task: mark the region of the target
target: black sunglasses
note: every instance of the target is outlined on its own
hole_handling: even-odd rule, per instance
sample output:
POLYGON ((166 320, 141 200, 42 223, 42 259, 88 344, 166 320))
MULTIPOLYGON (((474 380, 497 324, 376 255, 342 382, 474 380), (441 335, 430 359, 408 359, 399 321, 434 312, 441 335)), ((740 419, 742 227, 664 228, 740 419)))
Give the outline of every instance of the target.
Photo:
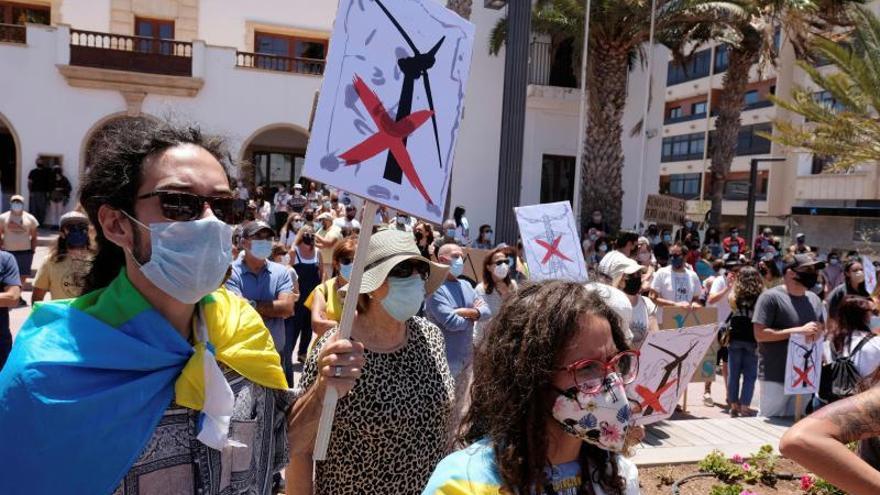
POLYGON ((225 196, 207 197, 185 192, 171 191, 163 191, 159 190, 139 196, 136 199, 146 199, 158 196, 163 216, 172 221, 191 221, 199 219, 202 215, 204 204, 208 204, 216 217, 227 224, 234 225, 241 223, 247 209, 247 203, 243 200, 225 196))
POLYGON ((510 263, 509 259, 507 259, 503 260, 495 261, 494 264, 496 266, 509 265, 510 263))
POLYGON ((427 280, 430 270, 430 269, 427 263, 420 261, 410 261, 408 260, 396 265, 389 273, 389 277, 402 278, 407 278, 413 275, 414 272, 417 272, 423 280, 427 280))

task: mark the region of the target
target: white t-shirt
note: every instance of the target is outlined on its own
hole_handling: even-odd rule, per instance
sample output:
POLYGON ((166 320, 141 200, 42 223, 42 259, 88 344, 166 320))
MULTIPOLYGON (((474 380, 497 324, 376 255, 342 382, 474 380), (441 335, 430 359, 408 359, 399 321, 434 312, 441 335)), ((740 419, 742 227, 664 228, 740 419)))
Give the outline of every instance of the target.
POLYGON ((341 229, 348 228, 360 230, 361 226, 360 222, 356 219, 352 219, 350 222, 346 217, 341 217, 335 219, 333 223, 341 229))
MULTIPOLYGON (((717 307, 718 322, 720 324, 725 322, 732 311, 728 296, 723 296, 720 300, 713 304, 707 304, 708 307, 717 307)), ((714 278, 712 285, 709 291, 710 296, 718 294, 726 290, 728 287, 725 276, 719 275, 714 278)))
MULTIPOLYGON (((863 378, 867 377, 874 373, 880 365, 880 337, 874 337, 867 342, 852 359, 852 361, 858 371, 859 375, 863 378)), ((849 356, 862 339, 868 335, 867 332, 857 330, 852 333, 848 346, 843 351, 843 356, 849 356)), ((827 340, 824 344, 824 354, 827 362, 831 362, 832 357, 830 344, 827 340)))
POLYGON ((643 296, 638 296, 633 307, 633 316, 630 324, 630 328, 633 335, 633 347, 637 349, 641 347, 641 345, 647 336, 649 325, 649 318, 656 315, 657 307, 651 300, 643 296))
POLYGON ((651 288, 659 294, 660 298, 676 302, 691 302, 700 294, 701 288, 701 284, 699 278, 695 272, 688 268, 681 272, 674 272, 671 266, 666 266, 656 271, 651 288))

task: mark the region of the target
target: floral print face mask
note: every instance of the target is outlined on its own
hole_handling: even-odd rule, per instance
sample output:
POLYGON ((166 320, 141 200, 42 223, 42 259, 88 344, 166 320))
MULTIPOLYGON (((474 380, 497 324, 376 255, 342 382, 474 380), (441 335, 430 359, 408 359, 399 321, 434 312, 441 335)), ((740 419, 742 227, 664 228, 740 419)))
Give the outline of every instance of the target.
POLYGON ((553 416, 565 432, 606 451, 623 452, 627 432, 630 426, 631 412, 624 385, 619 375, 611 372, 607 377, 605 383, 598 392, 591 394, 584 393, 577 386, 559 392, 552 411, 553 416))

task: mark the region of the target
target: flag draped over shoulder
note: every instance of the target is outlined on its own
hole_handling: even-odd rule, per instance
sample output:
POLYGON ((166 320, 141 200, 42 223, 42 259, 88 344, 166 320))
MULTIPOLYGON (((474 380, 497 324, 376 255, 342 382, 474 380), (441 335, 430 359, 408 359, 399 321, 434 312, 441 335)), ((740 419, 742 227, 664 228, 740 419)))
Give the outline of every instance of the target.
POLYGON ((259 315, 244 301, 221 288, 199 302, 206 326, 209 342, 198 342, 193 346, 133 288, 124 271, 107 287, 76 299, 37 305, 18 335, 0 380, 0 494, 82 493, 87 494, 110 494, 140 455, 172 399, 183 406, 202 411, 212 387, 206 384, 205 354, 210 351, 216 359, 258 385, 275 389, 288 388, 273 342, 259 315))

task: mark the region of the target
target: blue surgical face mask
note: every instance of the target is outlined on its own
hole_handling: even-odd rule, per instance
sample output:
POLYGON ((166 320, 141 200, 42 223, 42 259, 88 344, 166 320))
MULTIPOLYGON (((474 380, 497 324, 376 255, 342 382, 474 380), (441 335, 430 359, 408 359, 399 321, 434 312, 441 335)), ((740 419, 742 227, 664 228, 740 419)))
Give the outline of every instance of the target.
POLYGON ((339 275, 345 279, 350 281, 353 267, 352 263, 347 264, 340 264, 339 269, 339 275))
POLYGON ((454 238, 456 233, 456 229, 447 229, 446 232, 446 236, 449 238, 454 238))
POLYGON ((463 258, 459 257, 451 262, 450 267, 450 273, 456 278, 462 275, 464 266, 463 258))
POLYGON ((421 307, 426 295, 425 283, 419 275, 414 275, 406 278, 389 277, 387 278, 389 289, 387 296, 381 302, 384 309, 391 317, 398 321, 403 322, 416 315, 421 307))
POLYGON ((267 259, 271 255, 272 247, 272 241, 268 240, 251 240, 251 247, 249 251, 252 256, 259 259, 267 259))
POLYGON ((19 212, 23 211, 24 207, 23 203, 17 202, 15 202, 11 204, 11 210, 15 212, 19 212))
POLYGON ((677 255, 679 256, 671 256, 670 258, 670 262, 673 268, 678 269, 682 268, 684 265, 684 260, 683 256, 677 255))
POLYGON ((671 239, 672 241, 671 235, 666 234, 668 235, 663 235, 662 239, 663 239, 664 242, 671 242, 671 239))
POLYGON ((83 248, 88 246, 89 242, 89 235, 87 230, 78 229, 69 231, 66 235, 66 243, 69 248, 83 248))
POLYGON ((152 223, 149 227, 125 213, 131 219, 142 228, 150 232, 151 250, 150 260, 142 265, 135 259, 143 275, 155 286, 173 298, 185 304, 194 304, 207 295, 219 288, 232 261, 232 227, 214 217, 191 221, 152 223))

